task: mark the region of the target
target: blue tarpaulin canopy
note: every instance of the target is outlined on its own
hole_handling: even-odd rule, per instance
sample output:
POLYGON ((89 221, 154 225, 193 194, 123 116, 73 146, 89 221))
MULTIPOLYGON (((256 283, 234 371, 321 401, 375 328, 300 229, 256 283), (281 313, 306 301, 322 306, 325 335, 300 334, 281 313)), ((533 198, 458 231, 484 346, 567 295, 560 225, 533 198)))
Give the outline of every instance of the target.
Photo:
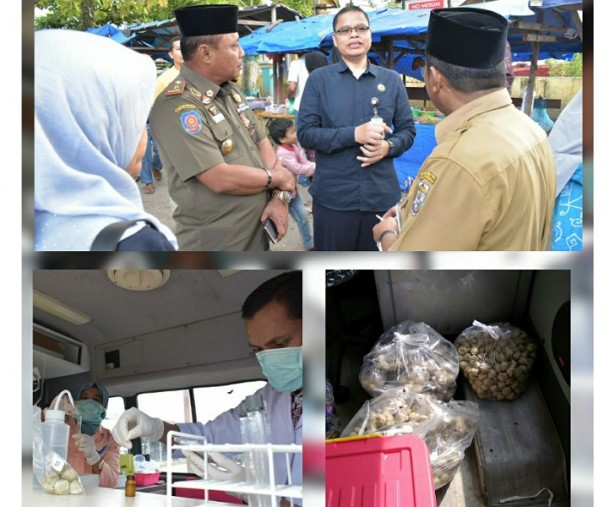
POLYGON ((108 23, 100 27, 90 28, 89 27, 86 31, 97 35, 110 38, 121 44, 124 44, 131 40, 132 37, 127 36, 116 26, 110 23, 108 23))
MULTIPOLYGON (((517 60, 533 51, 529 38, 537 36, 553 39, 540 43, 539 58, 551 57, 559 58, 572 53, 582 52, 583 48, 581 37, 582 29, 576 11, 582 9, 582 2, 574 0, 497 0, 480 4, 474 4, 468 7, 487 9, 497 12, 510 20, 509 40, 517 60), (541 7, 530 7, 536 3, 541 3, 541 7)), ((389 65, 405 74, 420 78, 419 71, 411 72, 411 62, 414 56, 423 53, 424 43, 430 10, 406 10, 394 8, 376 10, 368 12, 371 26, 374 48, 387 62, 391 58, 395 65, 389 65)), ((295 21, 285 22, 273 27, 262 27, 239 40, 247 55, 268 54, 284 54, 322 48, 327 50, 332 47, 332 23, 334 14, 325 14, 295 21)))
MULTIPOLYGON (((131 39, 130 46, 136 49, 144 51, 156 56, 163 56, 168 59, 169 42, 173 37, 180 34, 175 18, 131 25, 126 28, 125 32, 129 34, 131 39)), ((253 32, 260 25, 272 26, 272 23, 278 24, 304 18, 300 13, 289 7, 279 4, 239 8, 238 14, 238 31, 241 38, 253 32)))
MULTIPOLYGON (((480 4, 474 4, 467 7, 492 10, 507 18, 510 24, 508 37, 515 61, 548 58, 563 58, 583 51, 582 36, 582 22, 576 11, 582 10, 582 2, 575 0, 497 0, 480 4)), ((379 63, 396 70, 401 74, 423 80, 420 69, 413 65, 414 59, 423 55, 430 10, 404 10, 395 8, 368 11, 373 42, 371 55, 379 63)), ((318 49, 328 52, 332 46, 332 24, 334 13, 283 23, 273 27, 263 27, 240 39, 240 43, 247 55, 270 54, 280 55, 318 49)), ((433 125, 418 125, 414 147, 394 162, 400 184, 415 173, 436 144, 433 125)))

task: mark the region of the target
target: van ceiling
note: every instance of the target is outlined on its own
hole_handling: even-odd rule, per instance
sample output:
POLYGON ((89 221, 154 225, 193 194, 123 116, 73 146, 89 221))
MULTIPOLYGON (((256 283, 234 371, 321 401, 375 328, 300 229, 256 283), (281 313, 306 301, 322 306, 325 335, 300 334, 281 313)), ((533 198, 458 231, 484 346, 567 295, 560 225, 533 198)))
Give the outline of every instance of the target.
POLYGON ((283 272, 278 270, 246 270, 221 274, 218 270, 172 270, 166 283, 157 289, 150 291, 129 291, 116 286, 109 278, 106 270, 33 270, 33 288, 74 308, 92 317, 88 324, 75 325, 37 308, 33 308, 33 318, 34 322, 80 341, 92 348, 105 342, 120 340, 234 313, 238 314, 247 295, 264 281, 283 272))

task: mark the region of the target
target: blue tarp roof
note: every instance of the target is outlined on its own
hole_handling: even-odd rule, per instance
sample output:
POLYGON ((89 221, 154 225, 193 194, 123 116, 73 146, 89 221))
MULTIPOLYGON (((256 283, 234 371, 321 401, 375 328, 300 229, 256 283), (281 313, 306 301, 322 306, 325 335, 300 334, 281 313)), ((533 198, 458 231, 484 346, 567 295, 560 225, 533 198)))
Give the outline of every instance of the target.
MULTIPOLYGON (((164 56, 168 59, 169 40, 180 33, 175 18, 162 20, 130 25, 124 31, 130 35, 130 46, 134 48, 142 48, 155 56, 164 56)), ((240 37, 244 37, 254 30, 257 25, 264 23, 270 24, 273 18, 280 22, 288 22, 298 18, 303 19, 303 15, 291 8, 280 4, 264 5, 240 8, 238 12, 238 30, 240 37)))
POLYGON ((247 55, 285 53, 290 53, 307 50, 316 49, 322 46, 325 38, 331 38, 333 14, 319 15, 295 21, 281 23, 273 27, 262 27, 256 30, 251 34, 240 38, 240 43, 247 55))
MULTIPOLYGON (((490 2, 472 5, 469 7, 487 9, 497 12, 510 20, 509 40, 516 60, 525 60, 530 58, 531 44, 522 41, 523 34, 516 27, 518 22, 536 22, 557 27, 554 32, 540 31, 540 35, 556 35, 558 40, 542 44, 539 58, 561 58, 567 55, 583 51, 583 46, 572 19, 571 9, 582 9, 582 2, 575 0, 542 0, 542 7, 529 7, 529 0, 498 0, 490 2)), ((334 14, 315 16, 301 20, 282 23, 272 28, 262 26, 251 34, 241 38, 240 43, 247 55, 266 54, 284 54, 322 48, 327 49, 332 46, 332 23, 334 14)), ((368 12, 371 25, 374 47, 379 50, 379 43, 391 40, 394 45, 395 69, 404 74, 420 78, 419 70, 413 71, 411 65, 414 58, 423 52, 423 38, 427 30, 430 10, 381 9, 368 12)))
POLYGON ((95 34, 101 36, 110 38, 121 44, 125 44, 126 42, 130 41, 132 37, 127 36, 116 26, 110 23, 108 23, 100 27, 88 28, 86 32, 95 34))

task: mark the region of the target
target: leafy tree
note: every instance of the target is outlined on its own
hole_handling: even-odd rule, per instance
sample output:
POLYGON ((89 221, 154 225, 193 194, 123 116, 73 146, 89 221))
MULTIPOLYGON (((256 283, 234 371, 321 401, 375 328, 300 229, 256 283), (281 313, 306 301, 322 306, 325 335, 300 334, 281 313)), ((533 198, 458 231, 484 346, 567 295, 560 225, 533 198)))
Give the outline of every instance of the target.
MULTIPOLYGON (((43 14, 36 17, 34 23, 35 29, 48 28, 66 28, 78 30, 101 26, 110 23, 120 26, 169 19, 173 16, 174 9, 188 5, 194 5, 206 3, 217 3, 217 0, 36 0, 35 9, 44 9, 43 14)), ((313 12, 313 4, 307 0, 285 0, 280 3, 296 10, 305 16, 311 16, 313 12)), ((262 0, 252 0, 245 2, 237 0, 241 7, 262 5, 262 0)), ((223 0, 222 3, 230 3, 231 0, 223 0)))
POLYGON ((580 53, 575 53, 570 61, 551 59, 547 59, 545 63, 548 65, 550 74, 551 76, 574 77, 581 77, 583 74, 583 55, 580 53))

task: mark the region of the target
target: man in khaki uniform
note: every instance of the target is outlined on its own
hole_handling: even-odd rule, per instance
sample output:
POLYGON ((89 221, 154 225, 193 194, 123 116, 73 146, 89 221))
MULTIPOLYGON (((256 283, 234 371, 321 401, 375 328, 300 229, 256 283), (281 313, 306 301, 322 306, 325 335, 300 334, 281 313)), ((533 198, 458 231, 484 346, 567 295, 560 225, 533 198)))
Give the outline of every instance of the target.
POLYGON ((163 92, 168 85, 178 77, 183 61, 180 45, 180 36, 175 36, 170 40, 169 45, 170 48, 168 54, 173 61, 173 65, 162 73, 157 79, 154 94, 154 100, 163 92))
POLYGON ((437 146, 421 167, 401 211, 401 232, 395 219, 395 207, 374 228, 374 238, 384 250, 544 250, 548 247, 555 193, 556 170, 552 153, 546 134, 535 122, 515 108, 506 89, 505 50, 508 22, 502 16, 487 10, 468 8, 431 10, 426 43, 425 85, 431 100, 447 117, 436 126, 437 146))
POLYGON ((175 14, 181 34, 181 50, 184 61, 179 74, 156 99, 150 115, 150 122, 168 178, 170 195, 177 205, 174 213, 180 250, 215 250, 262 251, 268 249, 268 243, 261 223, 269 217, 275 223, 280 240, 287 231, 289 194, 294 189, 294 177, 287 169, 283 168, 263 128, 245 102, 245 97, 233 82, 241 74, 243 51, 238 43, 237 24, 237 7, 230 5, 205 5, 176 9, 175 14))

